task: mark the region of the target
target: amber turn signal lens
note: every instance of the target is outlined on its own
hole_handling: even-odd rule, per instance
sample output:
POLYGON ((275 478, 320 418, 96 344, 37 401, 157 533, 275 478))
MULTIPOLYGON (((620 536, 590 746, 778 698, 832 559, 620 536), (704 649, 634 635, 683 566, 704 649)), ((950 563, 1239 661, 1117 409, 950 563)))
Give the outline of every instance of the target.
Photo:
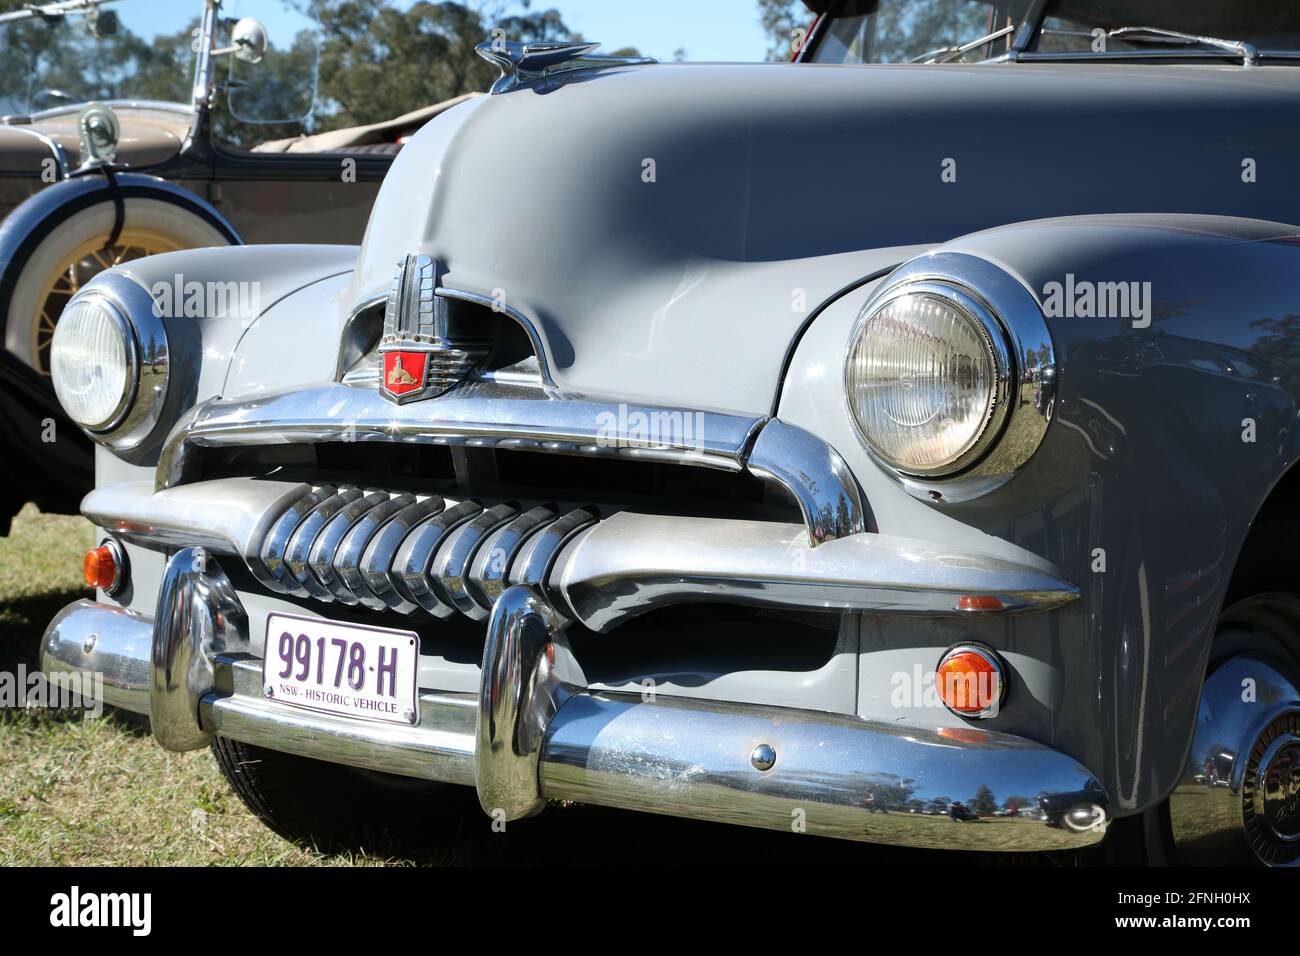
POLYGON ((952 649, 945 654, 936 669, 936 687, 941 700, 949 709, 962 716, 975 717, 992 716, 1001 700, 1004 688, 1002 667, 992 652, 982 648, 964 645, 952 649))
POLYGON ((92 587, 107 590, 111 588, 117 579, 118 570, 114 554, 108 546, 100 546, 87 551, 83 561, 83 574, 86 584, 92 587))
POLYGON ((965 595, 958 598, 957 609, 963 611, 995 611, 1003 609, 1004 605, 998 597, 990 595, 965 595))

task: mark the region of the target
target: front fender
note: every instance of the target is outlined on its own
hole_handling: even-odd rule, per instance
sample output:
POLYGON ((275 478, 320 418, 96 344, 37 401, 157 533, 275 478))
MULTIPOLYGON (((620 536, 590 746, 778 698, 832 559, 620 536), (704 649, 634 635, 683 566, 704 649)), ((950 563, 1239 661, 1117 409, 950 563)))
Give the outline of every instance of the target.
MULTIPOLYGON (((331 277, 348 275, 356 258, 356 248, 348 246, 268 245, 185 250, 135 260, 96 276, 85 288, 101 288, 131 315, 150 308, 166 330, 169 371, 165 405, 154 428, 138 448, 120 457, 100 451, 96 458, 96 481, 125 480, 150 475, 165 437, 173 425, 198 403, 221 396, 241 339, 268 311, 297 291, 331 277)), ((279 342, 276 357, 285 369, 293 369, 306 342, 334 336, 336 321, 316 313, 302 315, 292 337, 279 342)))
MULTIPOLYGON (((827 309, 805 336, 793 360, 780 401, 780 416, 831 441, 854 469, 883 534, 905 527, 915 536, 986 550, 1025 549, 1080 586, 1081 600, 1050 615, 1024 618, 987 632, 973 622, 957 637, 982 640, 1052 671, 1054 678, 1036 683, 1034 705, 1017 713, 1028 734, 1061 748, 1099 775, 1120 813, 1139 811, 1163 798, 1175 785, 1186 759, 1211 641, 1237 556, 1259 507, 1300 449, 1295 421, 1300 393, 1300 310, 1294 277, 1300 273, 1300 230, 1288 225, 1222 217, 1122 215, 1065 218, 1010 225, 956 239, 935 250, 978 256, 1005 269, 1045 305, 1052 283, 1150 282, 1149 317, 1046 316, 1058 363, 1058 397, 1054 418, 1036 454, 1009 483, 974 500, 935 503, 906 489, 868 458, 852 431, 838 372, 852 325, 873 287, 865 287, 827 309)), ((917 629, 939 645, 955 636, 917 629)), ((882 634, 882 647, 910 640, 882 634)))

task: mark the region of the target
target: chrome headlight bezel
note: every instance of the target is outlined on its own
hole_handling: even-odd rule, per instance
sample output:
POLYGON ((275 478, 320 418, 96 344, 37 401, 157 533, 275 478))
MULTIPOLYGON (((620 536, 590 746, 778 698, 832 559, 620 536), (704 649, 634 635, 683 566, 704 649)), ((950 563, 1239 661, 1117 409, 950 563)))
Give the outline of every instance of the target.
MULTIPOLYGON (((139 379, 139 350, 133 327, 119 306, 114 300, 94 289, 88 289, 83 293, 75 294, 64 308, 65 312, 77 306, 90 306, 116 326, 125 356, 125 379, 122 392, 115 407, 107 416, 94 423, 86 423, 73 418, 74 422, 86 431, 94 435, 110 432, 122 422, 134 401, 139 379)), ((51 376, 54 377, 58 330, 56 326, 54 341, 51 345, 51 376)))
POLYGON ((967 289, 942 281, 922 279, 898 285, 879 298, 874 298, 861 312, 854 326, 845 360, 845 392, 852 422, 859 439, 877 459, 901 474, 923 477, 944 477, 960 473, 983 457, 1000 434, 1007 417, 1012 363, 1004 330, 987 303, 967 289), (932 467, 909 466, 891 455, 865 428, 854 408, 852 389, 852 358, 870 322, 891 305, 907 297, 932 298, 964 319, 982 345, 991 383, 990 397, 977 432, 954 458, 932 467))
POLYGON ((74 303, 92 299, 121 329, 127 354, 127 382, 121 401, 108 418, 92 426, 79 426, 96 441, 118 452, 128 452, 140 446, 153 432, 161 417, 170 384, 169 350, 166 327, 153 299, 144 288, 125 276, 113 273, 105 273, 95 277, 72 297, 65 309, 74 303))
POLYGON ((1028 461, 1040 445, 1054 412, 1057 381, 1054 345, 1036 298, 1017 280, 995 264, 965 253, 942 252, 911 260, 886 278, 862 307, 847 340, 843 357, 843 393, 846 412, 859 441, 874 461, 916 495, 933 500, 961 500, 982 494, 1012 478, 1028 461), (984 334, 995 371, 992 407, 977 438, 955 460, 931 470, 904 469, 883 453, 864 429, 853 406, 851 362, 863 328, 882 308, 909 294, 931 295, 959 312, 984 334))

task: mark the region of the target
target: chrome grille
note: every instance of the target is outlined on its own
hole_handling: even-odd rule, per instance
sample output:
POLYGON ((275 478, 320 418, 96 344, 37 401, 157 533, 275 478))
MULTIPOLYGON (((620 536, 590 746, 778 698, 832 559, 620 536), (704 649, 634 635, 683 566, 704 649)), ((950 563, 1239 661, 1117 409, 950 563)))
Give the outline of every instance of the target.
POLYGON ((275 592, 411 615, 421 610, 441 619, 459 613, 475 620, 486 619, 496 598, 510 585, 524 583, 542 587, 557 554, 574 535, 600 520, 594 505, 565 512, 552 503, 526 509, 515 501, 486 506, 474 498, 454 503, 436 495, 426 496, 327 484, 312 488, 274 517, 249 567, 258 582, 275 592))

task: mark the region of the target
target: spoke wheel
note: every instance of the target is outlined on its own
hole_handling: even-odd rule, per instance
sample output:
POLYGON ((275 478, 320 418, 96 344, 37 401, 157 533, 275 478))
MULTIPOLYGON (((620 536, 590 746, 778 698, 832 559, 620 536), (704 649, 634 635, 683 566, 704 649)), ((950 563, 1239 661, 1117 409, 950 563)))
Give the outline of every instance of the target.
POLYGON ((55 269, 46 277, 39 299, 39 312, 32 326, 31 352, 36 370, 47 379, 50 374, 50 346, 58 320, 71 297, 95 275, 125 262, 151 255, 187 248, 186 244, 155 230, 126 228, 122 231, 113 246, 106 246, 109 235, 100 235, 80 245, 55 269))

